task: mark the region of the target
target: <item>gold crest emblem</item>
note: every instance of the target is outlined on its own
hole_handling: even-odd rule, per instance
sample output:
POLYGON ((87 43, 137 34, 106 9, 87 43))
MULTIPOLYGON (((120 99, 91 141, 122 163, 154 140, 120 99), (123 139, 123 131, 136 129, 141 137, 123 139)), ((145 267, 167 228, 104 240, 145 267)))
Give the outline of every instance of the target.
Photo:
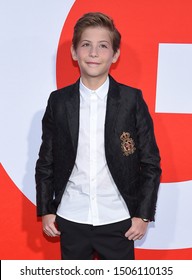
POLYGON ((122 140, 121 144, 121 148, 123 152, 124 155, 127 156, 128 156, 134 153, 135 149, 136 151, 134 140, 130 137, 130 133, 126 132, 123 132, 121 136, 120 135, 121 142, 122 140))

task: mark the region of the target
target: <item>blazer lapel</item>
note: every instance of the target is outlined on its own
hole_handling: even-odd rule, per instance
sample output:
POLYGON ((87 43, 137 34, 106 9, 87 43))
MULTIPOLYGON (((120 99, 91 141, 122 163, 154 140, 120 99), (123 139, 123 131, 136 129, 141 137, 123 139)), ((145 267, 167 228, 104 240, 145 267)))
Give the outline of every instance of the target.
POLYGON ((78 140, 79 128, 79 110, 80 106, 79 87, 79 79, 74 85, 74 86, 69 94, 69 98, 66 103, 67 115, 69 127, 70 132, 73 145, 75 153, 76 153, 77 149, 78 140))
POLYGON ((116 118, 117 118, 120 105, 120 97, 119 88, 117 83, 111 76, 110 78, 110 82, 108 95, 107 102, 106 114, 105 125, 105 139, 106 143, 109 143, 111 135, 115 128, 115 126, 116 118))

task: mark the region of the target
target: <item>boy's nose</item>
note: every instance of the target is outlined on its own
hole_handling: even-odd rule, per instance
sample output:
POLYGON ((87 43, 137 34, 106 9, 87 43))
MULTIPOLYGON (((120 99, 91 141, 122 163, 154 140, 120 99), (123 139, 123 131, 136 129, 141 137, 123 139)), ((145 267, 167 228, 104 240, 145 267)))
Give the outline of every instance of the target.
POLYGON ((92 57, 97 57, 98 55, 98 51, 97 47, 92 46, 90 50, 90 54, 88 54, 92 57))

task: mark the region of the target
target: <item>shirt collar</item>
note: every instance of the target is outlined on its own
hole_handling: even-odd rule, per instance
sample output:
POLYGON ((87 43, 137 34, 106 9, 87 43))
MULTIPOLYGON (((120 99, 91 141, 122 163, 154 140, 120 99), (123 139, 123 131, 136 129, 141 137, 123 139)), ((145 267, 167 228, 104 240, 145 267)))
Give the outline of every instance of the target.
POLYGON ((100 99, 104 99, 106 96, 108 92, 109 88, 109 78, 108 76, 106 80, 98 89, 94 90, 91 90, 84 85, 81 79, 80 80, 80 93, 83 98, 87 99, 89 98, 91 94, 95 93, 100 99))

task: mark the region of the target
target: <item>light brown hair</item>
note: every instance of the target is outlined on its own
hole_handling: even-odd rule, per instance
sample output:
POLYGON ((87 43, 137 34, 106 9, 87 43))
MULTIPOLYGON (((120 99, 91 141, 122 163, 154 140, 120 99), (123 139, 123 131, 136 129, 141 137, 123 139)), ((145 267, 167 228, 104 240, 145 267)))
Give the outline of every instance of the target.
POLYGON ((76 23, 74 27, 74 30, 72 42, 74 48, 76 51, 79 41, 80 43, 82 33, 86 28, 93 27, 102 27, 108 29, 110 32, 111 39, 114 52, 115 54, 120 47, 121 35, 119 32, 116 28, 112 19, 108 16, 102 13, 98 12, 94 12, 92 13, 87 13, 82 16, 76 23))

